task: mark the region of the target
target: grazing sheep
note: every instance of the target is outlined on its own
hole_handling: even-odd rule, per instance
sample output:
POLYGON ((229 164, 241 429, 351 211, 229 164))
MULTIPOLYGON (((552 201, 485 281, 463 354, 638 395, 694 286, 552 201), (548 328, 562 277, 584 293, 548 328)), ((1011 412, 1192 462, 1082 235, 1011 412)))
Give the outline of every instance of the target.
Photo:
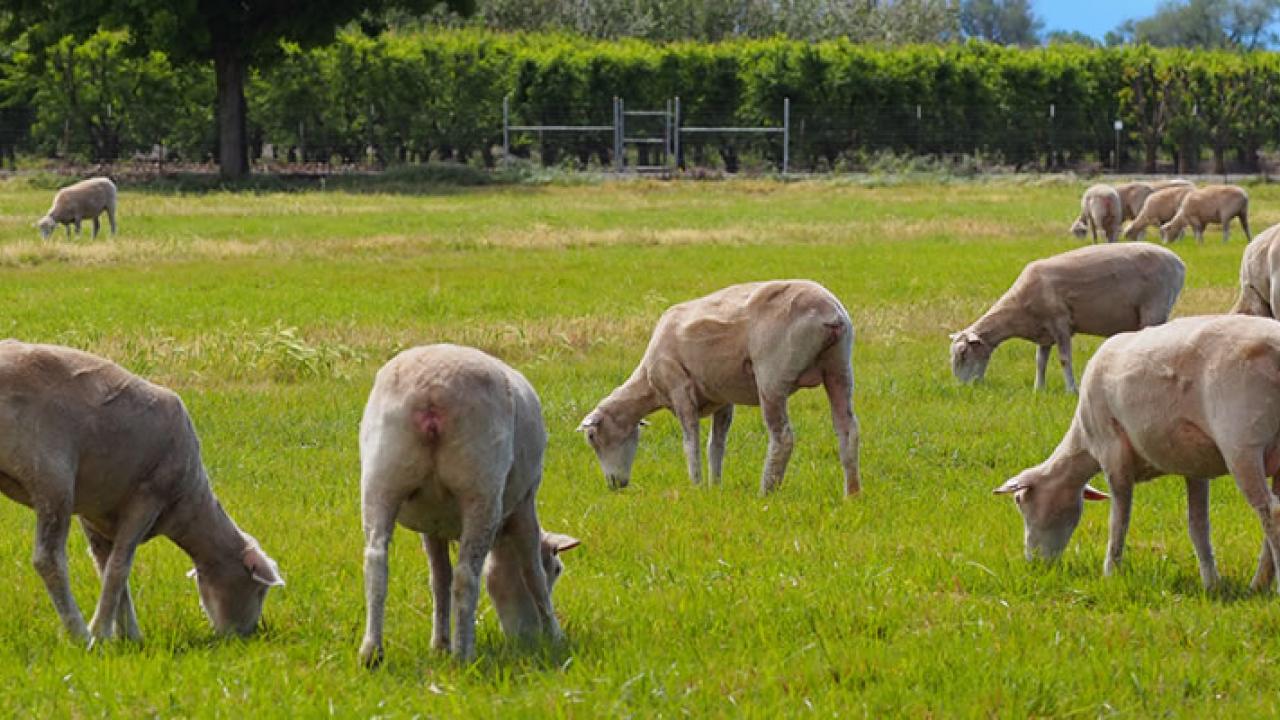
POLYGON ((1189 528, 1203 584, 1209 588, 1219 580, 1209 535, 1209 479, 1228 473, 1259 516, 1265 536, 1263 553, 1253 583, 1254 590, 1264 588, 1275 572, 1274 550, 1280 547, 1280 501, 1267 486, 1267 478, 1280 472, 1280 325, 1272 320, 1237 315, 1179 318, 1159 327, 1114 336, 1103 343, 1085 370, 1077 411, 1064 438, 1046 461, 1017 475, 994 490, 999 494, 1013 494, 1025 523, 1025 555, 1055 558, 1063 551, 1082 513, 1082 499, 1106 499, 1086 483, 1101 469, 1111 489, 1110 536, 1104 570, 1109 576, 1119 567, 1129 521, 1134 484, 1170 473, 1186 476, 1189 528))
POLYGON ((1193 186, 1187 185, 1175 185, 1170 187, 1154 191, 1143 204, 1139 213, 1125 230, 1123 235, 1131 241, 1145 236, 1146 228, 1154 225, 1158 227, 1172 219, 1176 214, 1184 197, 1193 190, 1193 186))
POLYGON ((858 461, 859 429, 852 405, 853 378, 851 360, 854 331, 848 314, 837 298, 821 285, 804 279, 735 284, 699 299, 672 306, 660 318, 641 362, 627 381, 599 403, 578 426, 597 455, 611 488, 628 485, 642 419, 659 408, 669 408, 681 423, 688 473, 694 484, 701 481, 699 418, 712 414, 712 429, 708 449, 712 482, 720 483, 726 441, 735 405, 760 405, 769 439, 760 492, 770 493, 782 480, 795 441, 787 413, 787 399, 796 389, 824 385, 838 439, 847 496, 860 490, 858 461))
POLYGON ((1280 306, 1280 241, 1280 224, 1266 229, 1246 245, 1240 268, 1240 296, 1230 312, 1236 314, 1243 314, 1274 318, 1280 306))
POLYGON ((1167 243, 1175 241, 1180 238, 1186 227, 1191 226, 1198 243, 1203 243, 1204 226, 1210 223, 1221 223, 1223 230, 1223 243, 1228 242, 1231 219, 1238 217, 1247 239, 1251 239, 1248 223, 1248 193, 1241 187, 1230 185, 1213 185, 1191 191, 1184 197, 1175 216, 1160 228, 1162 240, 1167 243))
POLYGON ((1016 336, 1038 344, 1035 389, 1043 389, 1050 347, 1056 344, 1068 392, 1076 392, 1071 360, 1071 336, 1076 333, 1107 336, 1165 322, 1186 278, 1184 263, 1171 251, 1149 243, 1084 247, 1027 264, 1009 290, 980 318, 967 328, 951 335, 951 364, 954 375, 964 384, 982 378, 992 353, 1002 341, 1016 336))
POLYGON ((167 536, 192 557, 202 606, 218 632, 251 633, 256 627, 268 588, 284 584, 274 562, 228 516, 212 492, 200 455, 200 445, 188 413, 176 394, 142 379, 99 357, 70 348, 0 341, 0 492, 36 512, 36 536, 33 562, 67 631, 79 641, 107 639, 119 634, 134 640, 141 638, 127 582, 138 544, 158 534, 167 536), (65 547, 72 514, 78 515, 103 585, 94 616, 87 626, 71 593, 65 547))
POLYGON ((1191 187, 1192 183, 1184 179, 1177 178, 1169 180, 1153 182, 1133 182, 1116 185, 1115 189, 1122 199, 1123 220, 1132 220, 1138 216, 1145 201, 1153 192, 1170 187, 1191 187))
POLYGON ((58 224, 65 224, 68 240, 70 237, 71 227, 73 223, 78 236, 81 231, 81 221, 90 218, 93 223, 92 238, 96 239, 100 226, 99 216, 105 211, 108 216, 112 235, 116 235, 116 214, 117 194, 116 187, 109 178, 101 177, 88 179, 59 190, 56 194, 50 209, 37 223, 42 239, 48 239, 58 224))
POLYGON ((1072 226, 1071 231, 1077 238, 1083 238, 1088 230, 1092 235, 1091 242, 1096 242, 1099 228, 1103 229, 1108 243, 1118 240, 1122 221, 1123 205, 1120 194, 1111 185, 1097 184, 1088 188, 1081 198, 1081 213, 1072 226))
POLYGON ((579 544, 574 538, 542 532, 535 508, 546 438, 539 399, 525 377, 500 361, 473 348, 442 344, 409 349, 395 356, 378 373, 360 424, 361 488, 365 550, 367 622, 359 659, 367 666, 377 665, 383 657, 382 637, 388 573, 387 552, 396 522, 421 534, 430 565, 434 610, 433 648, 448 650, 465 663, 475 656, 474 628, 482 566, 488 556, 487 585, 504 632, 524 639, 540 634, 555 640, 562 634, 551 604, 551 590, 562 569, 558 554, 579 544), (459 540, 458 567, 451 567, 448 541, 459 540))

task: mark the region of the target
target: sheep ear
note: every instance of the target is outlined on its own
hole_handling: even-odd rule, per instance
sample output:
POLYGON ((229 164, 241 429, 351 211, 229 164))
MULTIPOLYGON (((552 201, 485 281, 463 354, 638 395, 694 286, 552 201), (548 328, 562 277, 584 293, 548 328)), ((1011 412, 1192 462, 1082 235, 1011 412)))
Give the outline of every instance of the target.
POLYGON ((1091 501, 1103 501, 1111 499, 1108 494, 1098 490, 1089 485, 1085 485, 1083 492, 1083 499, 1091 501))
POLYGON ((1020 479, 1015 477, 1008 480, 1000 486, 992 490, 993 494, 1011 494, 1028 487, 1022 483, 1020 479))
POLYGON ((597 427, 599 426, 599 420, 592 414, 585 416, 577 427, 575 431, 583 432, 590 428, 597 427))
POLYGON ((186 574, 186 578, 197 579, 198 575, 197 569, 193 567, 186 574))
POLYGON ((551 549, 552 553, 557 555, 577 547, 582 543, 580 539, 570 536, 557 533, 543 532, 543 543, 551 549))
POLYGON ((259 548, 255 546, 249 546, 244 553, 244 562, 246 567, 251 573, 254 580, 269 587, 284 586, 285 582, 279 574, 277 564, 259 548))

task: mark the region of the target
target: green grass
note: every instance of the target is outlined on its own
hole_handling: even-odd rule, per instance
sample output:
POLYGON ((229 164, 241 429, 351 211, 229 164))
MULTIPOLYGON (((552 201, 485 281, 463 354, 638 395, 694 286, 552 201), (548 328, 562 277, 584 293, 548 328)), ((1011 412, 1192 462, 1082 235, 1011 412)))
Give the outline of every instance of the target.
MULTIPOLYGON (((743 182, 476 188, 437 193, 321 192, 187 194, 123 189, 118 240, 40 243, 31 224, 46 208, 51 193, 12 181, 0 190, 0 335, 70 344, 103 354, 182 393, 194 417, 217 492, 234 517, 278 560, 289 585, 268 598, 265 633, 246 641, 216 639, 199 611, 185 556, 163 538, 142 547, 132 578, 145 643, 84 651, 67 640, 30 561, 33 515, 15 503, 0 500, 0 666, 3 707, 15 715, 516 716, 1189 716, 1274 715, 1280 661, 1280 600, 1246 591, 1262 533, 1229 479, 1217 482, 1211 518, 1225 589, 1204 594, 1186 532, 1183 484, 1168 478, 1140 488, 1123 575, 1101 577, 1107 508, 1091 504, 1062 562, 1048 567, 1022 561, 1020 517, 991 487, 1049 454, 1075 406, 1053 372, 1048 393, 1032 394, 1033 347, 1015 340, 997 351, 985 384, 960 388, 947 370, 947 334, 977 318, 1027 261, 1077 245, 1065 232, 1077 208, 1081 184, 1018 182, 861 187, 833 182, 743 182), (479 662, 465 668, 431 652, 428 568, 415 538, 401 531, 392 550, 386 665, 370 673, 355 662, 363 621, 356 426, 376 368, 404 346, 440 341, 464 342, 494 352, 527 374, 542 397, 550 441, 539 510, 546 527, 582 537, 554 599, 569 636, 565 646, 526 650, 507 644, 486 601, 479 622, 479 662), (630 373, 662 308, 733 282, 800 275, 825 283, 848 305, 857 327, 855 401, 863 429, 864 495, 844 501, 835 444, 821 392, 800 392, 791 402, 798 443, 783 487, 766 499, 756 495, 765 439, 757 410, 741 409, 731 435, 723 487, 692 488, 684 474, 678 429, 670 414, 654 415, 637 458, 632 489, 612 494, 574 426, 595 402, 630 373)), ((1190 273, 1177 315, 1222 311, 1233 301, 1242 238, 1237 228, 1232 243, 1179 244, 1190 273)), ((83 539, 73 533, 70 552, 76 598, 89 613, 98 589, 83 539)), ((1280 189, 1252 187, 1255 232, 1280 219, 1280 189)), ((1098 340, 1077 342, 1077 373, 1098 340)))

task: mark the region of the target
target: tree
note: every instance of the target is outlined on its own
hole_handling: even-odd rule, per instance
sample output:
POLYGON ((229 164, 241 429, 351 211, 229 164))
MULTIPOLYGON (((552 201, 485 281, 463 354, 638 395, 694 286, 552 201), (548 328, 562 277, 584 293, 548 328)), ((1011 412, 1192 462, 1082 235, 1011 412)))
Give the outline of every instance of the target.
POLYGON ((986 40, 1004 45, 1038 45, 1038 35, 1044 23, 1032 13, 1029 0, 962 0, 960 7, 960 27, 967 36, 986 40))
POLYGON ((1184 2, 1166 0, 1151 17, 1127 20, 1107 35, 1107 44, 1143 43, 1164 47, 1214 48, 1251 50, 1263 47, 1277 38, 1270 28, 1280 15, 1280 0, 1188 0, 1184 2))
POLYGON ((310 46, 333 40, 338 27, 356 19, 373 17, 393 6, 424 12, 442 3, 459 12, 470 12, 472 0, 10 0, 10 12, 5 18, 5 36, 25 35, 29 43, 49 47, 65 36, 85 37, 101 29, 129 29, 132 50, 140 54, 155 50, 164 52, 175 62, 213 62, 216 88, 215 114, 218 131, 218 158, 222 176, 231 180, 248 174, 245 88, 250 68, 270 63, 280 56, 282 40, 310 46))

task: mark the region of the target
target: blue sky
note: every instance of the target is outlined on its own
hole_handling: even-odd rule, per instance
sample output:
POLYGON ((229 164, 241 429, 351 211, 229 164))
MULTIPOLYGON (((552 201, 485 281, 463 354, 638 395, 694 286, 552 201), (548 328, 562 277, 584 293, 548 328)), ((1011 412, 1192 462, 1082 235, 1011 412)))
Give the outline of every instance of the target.
POLYGON ((1126 19, 1151 16, 1159 4, 1159 0, 1033 0, 1032 6, 1036 14, 1044 20, 1044 31, 1060 30, 1078 30, 1099 39, 1126 19))

